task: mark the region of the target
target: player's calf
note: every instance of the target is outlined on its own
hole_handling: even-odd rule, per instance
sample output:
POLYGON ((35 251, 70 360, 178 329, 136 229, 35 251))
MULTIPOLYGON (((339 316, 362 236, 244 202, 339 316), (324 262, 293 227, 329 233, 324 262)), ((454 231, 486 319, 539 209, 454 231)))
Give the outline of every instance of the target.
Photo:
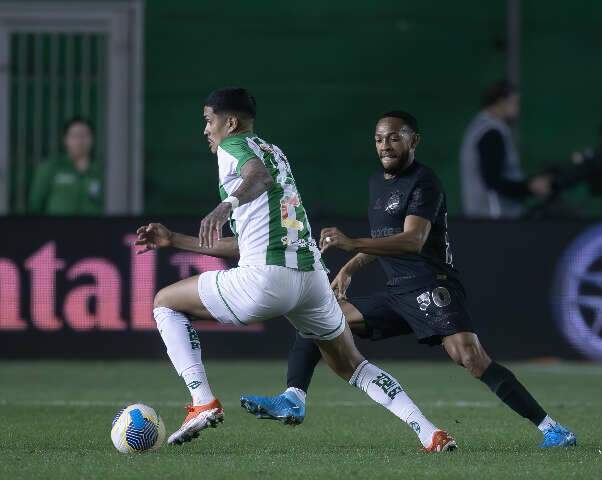
POLYGON ((443 340, 443 344, 450 357, 457 363, 463 366, 475 377, 484 382, 497 397, 518 414, 532 422, 544 434, 544 440, 540 447, 545 448, 559 446, 576 446, 576 436, 570 431, 548 416, 546 412, 509 369, 490 359, 480 344, 476 334, 464 332, 447 337, 443 340))
MULTIPOLYGON (((393 376, 364 359, 355 346, 350 329, 347 325, 345 329, 337 338, 327 341, 317 341, 318 345, 326 362, 338 375, 347 380, 352 385, 363 391, 373 400, 383 406, 411 427, 418 436, 423 446, 428 449, 433 445, 435 433, 441 431, 426 418, 402 388, 397 380, 393 376), (355 365, 355 370, 349 375, 350 368, 355 365)), ((450 438, 455 449, 455 441, 445 433, 446 438, 450 438)), ((442 448, 428 451, 445 451, 442 448)))

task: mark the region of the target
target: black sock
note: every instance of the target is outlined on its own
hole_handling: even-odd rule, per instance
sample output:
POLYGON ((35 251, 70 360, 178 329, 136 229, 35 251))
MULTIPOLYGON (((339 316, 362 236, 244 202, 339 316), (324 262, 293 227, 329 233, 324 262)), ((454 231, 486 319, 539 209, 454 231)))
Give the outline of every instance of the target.
POLYGON ((546 412, 519 381, 511 371, 496 362, 492 362, 479 379, 485 384, 507 405, 517 413, 523 417, 528 419, 537 426, 541 423, 546 416, 546 412))
POLYGON ((293 347, 289 353, 288 360, 287 387, 295 387, 307 392, 312 378, 315 367, 321 358, 321 354, 319 349, 315 343, 311 340, 303 338, 297 334, 293 347))

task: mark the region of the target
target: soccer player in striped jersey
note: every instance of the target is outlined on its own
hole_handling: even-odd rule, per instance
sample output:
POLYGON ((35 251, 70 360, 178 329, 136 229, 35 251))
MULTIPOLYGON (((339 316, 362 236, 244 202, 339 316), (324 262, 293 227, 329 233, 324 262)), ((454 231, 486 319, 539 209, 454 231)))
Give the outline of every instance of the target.
POLYGON ((253 129, 256 110, 254 98, 244 89, 230 88, 213 92, 206 100, 204 109, 205 131, 211 151, 218 156, 221 203, 202 220, 198 239, 171 232, 158 223, 138 228, 138 244, 145 247, 141 252, 160 247, 169 246, 220 257, 239 257, 238 267, 228 270, 207 272, 178 282, 159 291, 154 300, 154 317, 172 363, 190 390, 192 401, 182 426, 168 438, 168 444, 181 444, 195 438, 204 428, 217 426, 223 419, 223 409, 210 388, 201 357, 201 341, 189 321, 188 316, 242 326, 276 317, 286 316, 301 337, 315 342, 329 366, 340 376, 389 410, 414 430, 426 451, 438 452, 457 448, 454 439, 431 423, 407 395, 394 377, 366 360, 355 346, 351 332, 330 285, 318 246, 312 237, 310 225, 287 158, 279 148, 256 135, 253 129), (221 229, 229 219, 235 238, 221 238, 221 229))

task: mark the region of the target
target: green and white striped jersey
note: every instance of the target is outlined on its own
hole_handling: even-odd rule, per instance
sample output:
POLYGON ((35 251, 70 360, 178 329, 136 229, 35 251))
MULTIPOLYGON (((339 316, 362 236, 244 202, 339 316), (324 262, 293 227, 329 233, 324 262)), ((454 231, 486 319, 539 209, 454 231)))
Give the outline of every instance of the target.
POLYGON ((255 156, 261 160, 274 180, 272 188, 251 202, 239 206, 232 214, 230 225, 237 238, 240 252, 239 266, 262 265, 276 265, 306 271, 325 269, 316 243, 311 234, 310 224, 287 159, 283 152, 276 146, 268 143, 251 132, 228 137, 222 141, 217 150, 219 169, 220 193, 222 200, 234 193, 243 181, 240 172, 243 165, 255 156))

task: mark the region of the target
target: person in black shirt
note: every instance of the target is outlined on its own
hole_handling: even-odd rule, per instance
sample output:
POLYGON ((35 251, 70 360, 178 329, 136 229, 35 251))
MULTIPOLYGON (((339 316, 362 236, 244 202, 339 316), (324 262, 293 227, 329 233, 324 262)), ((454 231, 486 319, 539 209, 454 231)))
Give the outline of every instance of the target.
MULTIPOLYGON (((370 178, 370 196, 369 219, 372 238, 350 238, 335 227, 322 229, 319 248, 324 252, 331 248, 338 248, 356 254, 340 271, 332 283, 349 326, 356 335, 376 340, 413 332, 421 344, 442 345, 452 360, 483 382, 505 403, 517 413, 528 419, 544 433, 543 447, 576 445, 575 435, 552 419, 509 370, 491 359, 479 342, 466 306, 464 289, 453 265, 451 249, 447 231, 447 211, 445 194, 439 180, 431 169, 415 160, 415 150, 420 141, 416 119, 406 112, 394 111, 383 115, 376 124, 375 141, 382 169, 370 178), (368 297, 347 298, 346 293, 353 274, 377 258, 387 276, 387 288, 368 297)), ((242 396, 241 405, 260 418, 276 419, 288 424, 300 424, 304 418, 304 401, 314 369, 320 358, 320 352, 312 341, 298 336, 289 357, 287 391, 276 397, 242 396)))

